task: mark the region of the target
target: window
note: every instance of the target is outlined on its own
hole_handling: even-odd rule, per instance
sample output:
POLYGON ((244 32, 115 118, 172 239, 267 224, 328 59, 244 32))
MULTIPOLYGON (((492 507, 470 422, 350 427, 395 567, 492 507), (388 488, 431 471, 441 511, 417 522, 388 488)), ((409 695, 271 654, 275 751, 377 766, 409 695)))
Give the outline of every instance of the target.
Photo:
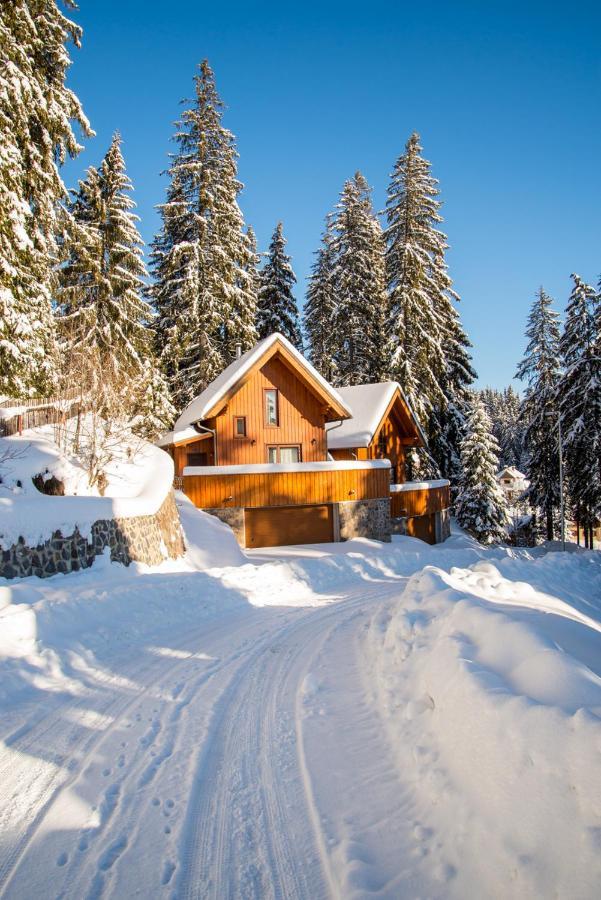
POLYGON ((301 461, 301 450, 300 446, 268 446, 267 449, 268 463, 296 463, 301 461))
POLYGON ((386 435, 380 434, 378 441, 378 449, 381 454, 385 456, 387 452, 387 440, 386 435))
POLYGON ((269 389, 264 391, 265 401, 265 424, 269 426, 278 426, 278 391, 275 389, 269 389))
POLYGON ((187 453, 187 466, 206 466, 208 463, 207 452, 197 453, 187 453))
POLYGON ((297 446, 293 446, 289 447, 280 447, 280 463, 296 463, 300 462, 300 448, 297 446))
POLYGON ((246 417, 239 416, 241 417, 234 417, 234 435, 238 438, 246 436, 246 417))

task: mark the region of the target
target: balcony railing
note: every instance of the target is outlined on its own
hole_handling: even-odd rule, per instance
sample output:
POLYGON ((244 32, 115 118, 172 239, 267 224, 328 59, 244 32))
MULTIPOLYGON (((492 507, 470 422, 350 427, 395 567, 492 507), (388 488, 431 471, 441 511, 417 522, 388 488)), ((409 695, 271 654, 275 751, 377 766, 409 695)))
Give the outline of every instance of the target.
POLYGON ((391 485, 391 518, 411 518, 417 516, 429 515, 449 508, 451 504, 450 497, 450 488, 448 480, 436 480, 438 481, 415 482, 408 482, 403 485, 391 485))
POLYGON ((204 467, 186 467, 183 474, 183 490, 197 508, 212 509, 237 507, 250 508, 333 503, 389 497, 390 463, 386 460, 373 461, 331 462, 204 467))

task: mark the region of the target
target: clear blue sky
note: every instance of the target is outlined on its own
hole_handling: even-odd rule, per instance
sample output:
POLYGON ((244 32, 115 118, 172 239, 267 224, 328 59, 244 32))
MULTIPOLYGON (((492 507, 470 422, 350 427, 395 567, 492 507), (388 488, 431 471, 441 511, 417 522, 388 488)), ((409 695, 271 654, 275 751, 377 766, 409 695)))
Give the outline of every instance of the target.
POLYGON ((461 301, 462 319, 474 345, 474 359, 481 385, 503 386, 510 382, 523 349, 523 327, 534 292, 542 282, 564 310, 573 270, 595 284, 601 272, 601 5, 597 2, 380 2, 268 3, 191 0, 80 0, 80 11, 72 15, 84 28, 83 49, 74 51, 70 79, 97 134, 77 161, 65 166, 64 178, 71 187, 87 165, 100 162, 115 128, 122 132, 128 172, 134 183, 143 237, 149 243, 159 223, 154 206, 164 198, 166 157, 181 98, 189 96, 196 64, 206 56, 215 70, 218 89, 227 106, 224 122, 237 137, 240 176, 246 187, 239 199, 246 219, 256 230, 260 248, 265 250, 276 221, 282 219, 299 284, 296 296, 301 301, 326 212, 333 206, 344 181, 360 168, 373 187, 375 207, 383 208, 389 173, 410 132, 417 129, 442 189, 444 224, 452 248, 447 258, 461 301))

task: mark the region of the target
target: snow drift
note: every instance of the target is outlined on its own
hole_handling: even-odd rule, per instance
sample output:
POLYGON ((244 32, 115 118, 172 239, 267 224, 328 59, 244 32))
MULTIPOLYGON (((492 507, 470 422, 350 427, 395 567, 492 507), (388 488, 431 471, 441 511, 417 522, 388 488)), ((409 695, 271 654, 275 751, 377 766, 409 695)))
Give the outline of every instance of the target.
POLYGON ((476 884, 481 897, 563 896, 573 898, 594 897, 601 880, 601 624, 601 565, 596 553, 568 555, 551 554, 539 560, 510 559, 477 563, 466 569, 427 567, 412 577, 395 608, 375 614, 369 633, 369 677, 373 695, 388 729, 403 779, 415 785, 420 798, 420 825, 431 835, 448 896, 473 896, 476 884))

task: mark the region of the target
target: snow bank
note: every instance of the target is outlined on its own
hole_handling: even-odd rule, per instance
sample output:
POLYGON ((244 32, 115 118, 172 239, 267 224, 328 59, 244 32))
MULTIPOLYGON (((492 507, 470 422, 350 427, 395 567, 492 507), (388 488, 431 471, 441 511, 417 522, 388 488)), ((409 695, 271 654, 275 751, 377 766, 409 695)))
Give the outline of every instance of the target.
POLYGON ((420 827, 428 833, 445 881, 445 896, 475 896, 498 897, 562 896, 581 899, 596 896, 601 879, 601 629, 601 560, 597 553, 566 555, 552 554, 535 561, 517 557, 481 562, 448 572, 431 566, 413 576, 393 611, 379 611, 372 621, 368 639, 368 674, 374 695, 397 752, 399 770, 421 793, 420 827))
POLYGON ((104 496, 99 496, 97 489, 88 487, 86 474, 79 460, 64 455, 53 439, 53 426, 47 426, 0 440, 0 474, 0 545, 11 546, 21 535, 30 547, 48 539, 57 528, 67 536, 77 527, 83 536, 88 536, 93 522, 100 519, 124 518, 156 514, 170 490, 173 479, 173 463, 168 454, 147 442, 136 439, 134 444, 123 443, 116 451, 115 459, 105 469, 108 481, 104 496), (37 473, 47 477, 54 476, 64 483, 66 496, 47 496, 38 491, 31 480, 37 473))

